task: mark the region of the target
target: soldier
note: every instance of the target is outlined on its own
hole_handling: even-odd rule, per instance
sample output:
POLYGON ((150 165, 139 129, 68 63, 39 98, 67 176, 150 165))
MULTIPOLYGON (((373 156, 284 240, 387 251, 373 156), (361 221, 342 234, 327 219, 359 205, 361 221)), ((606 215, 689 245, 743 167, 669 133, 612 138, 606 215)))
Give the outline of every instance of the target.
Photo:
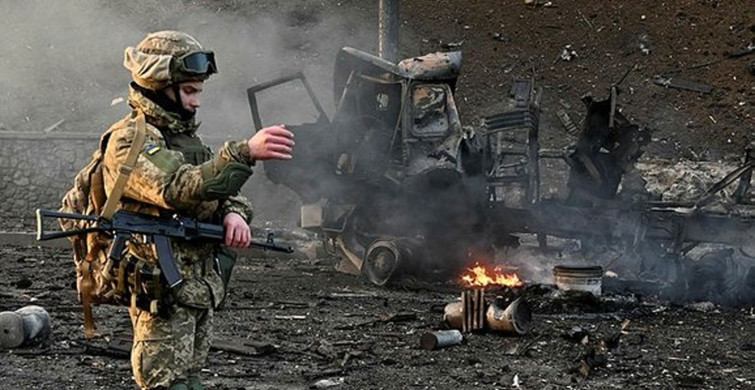
MULTIPOLYGON (((111 127, 103 164, 103 177, 106 194, 110 194, 137 131, 137 116, 143 114, 146 119, 146 138, 119 203, 119 209, 155 215, 176 213, 206 221, 222 222, 226 230, 225 245, 241 249, 251 242, 251 231, 248 225, 252 218, 251 204, 238 192, 251 174, 254 161, 272 159, 291 160, 294 135, 282 125, 264 128, 247 140, 226 143, 215 156, 196 135, 198 124, 195 120, 204 80, 217 71, 213 52, 206 50, 191 36, 177 31, 162 31, 150 34, 136 46, 125 49, 124 65, 131 73, 129 104, 134 111, 111 127)), ((201 389, 200 372, 208 354, 213 313, 225 295, 225 288, 216 268, 215 246, 207 243, 172 240, 175 260, 185 281, 169 294, 172 299, 157 315, 134 304, 129 308, 134 334, 132 364, 134 377, 141 389, 201 389)), ((128 255, 157 265, 154 244, 132 240, 128 245, 128 255)))

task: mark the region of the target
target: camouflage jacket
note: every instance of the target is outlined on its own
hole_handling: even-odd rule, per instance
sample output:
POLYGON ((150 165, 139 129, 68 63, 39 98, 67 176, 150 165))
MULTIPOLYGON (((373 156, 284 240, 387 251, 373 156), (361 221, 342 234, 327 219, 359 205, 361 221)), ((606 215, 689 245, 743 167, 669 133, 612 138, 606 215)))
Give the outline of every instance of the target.
MULTIPOLYGON (((106 194, 110 194, 118 173, 118 169, 125 160, 136 130, 136 113, 140 112, 145 114, 147 125, 145 142, 119 204, 119 209, 154 215, 173 213, 196 218, 206 222, 221 223, 225 215, 232 212, 239 214, 249 223, 252 218, 252 208, 248 201, 236 191, 210 200, 202 191, 203 186, 229 164, 242 163, 245 169, 254 163, 249 159, 246 141, 227 142, 214 157, 208 146, 204 145, 195 133, 198 127, 194 120, 181 121, 179 116, 165 110, 132 87, 128 103, 134 111, 107 130, 110 135, 103 161, 103 176, 106 194)), ((224 294, 222 282, 214 267, 216 244, 178 240, 171 240, 175 259, 181 270, 184 280, 176 292, 176 301, 187 306, 201 308, 217 307, 224 294)), ((134 239, 129 244, 129 254, 157 265, 155 245, 134 239)))

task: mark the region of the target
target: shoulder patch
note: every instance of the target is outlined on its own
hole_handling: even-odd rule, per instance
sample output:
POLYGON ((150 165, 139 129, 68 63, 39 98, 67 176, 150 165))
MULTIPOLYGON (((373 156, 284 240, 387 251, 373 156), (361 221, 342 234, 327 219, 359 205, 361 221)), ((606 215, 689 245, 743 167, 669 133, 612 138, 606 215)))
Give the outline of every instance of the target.
POLYGON ((178 152, 173 151, 153 141, 149 142, 144 146, 142 156, 152 163, 156 168, 165 173, 174 173, 184 162, 183 156, 178 152))
POLYGON ((146 145, 145 150, 146 153, 151 156, 158 152, 161 148, 159 145, 153 143, 149 143, 151 144, 146 145))

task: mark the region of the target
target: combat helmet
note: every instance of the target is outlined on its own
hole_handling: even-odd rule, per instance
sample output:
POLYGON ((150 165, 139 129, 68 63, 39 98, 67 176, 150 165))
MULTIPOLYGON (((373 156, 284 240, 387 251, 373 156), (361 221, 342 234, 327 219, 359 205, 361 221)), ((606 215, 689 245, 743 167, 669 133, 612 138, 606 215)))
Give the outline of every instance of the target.
POLYGON ((131 72, 132 78, 140 87, 154 91, 158 91, 172 85, 187 81, 204 81, 212 74, 218 72, 213 52, 204 49, 196 39, 185 33, 176 31, 160 31, 148 34, 136 47, 127 47, 124 54, 124 66, 131 72))

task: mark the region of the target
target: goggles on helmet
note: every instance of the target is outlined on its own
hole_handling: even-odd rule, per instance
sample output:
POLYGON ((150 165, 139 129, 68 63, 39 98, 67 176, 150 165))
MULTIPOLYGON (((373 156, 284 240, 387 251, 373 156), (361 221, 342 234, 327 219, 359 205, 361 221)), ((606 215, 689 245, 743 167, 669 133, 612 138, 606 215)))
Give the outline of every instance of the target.
POLYGON ((214 53, 211 51, 200 51, 188 53, 178 58, 179 66, 181 71, 192 74, 208 74, 217 73, 217 68, 214 57, 214 53))

